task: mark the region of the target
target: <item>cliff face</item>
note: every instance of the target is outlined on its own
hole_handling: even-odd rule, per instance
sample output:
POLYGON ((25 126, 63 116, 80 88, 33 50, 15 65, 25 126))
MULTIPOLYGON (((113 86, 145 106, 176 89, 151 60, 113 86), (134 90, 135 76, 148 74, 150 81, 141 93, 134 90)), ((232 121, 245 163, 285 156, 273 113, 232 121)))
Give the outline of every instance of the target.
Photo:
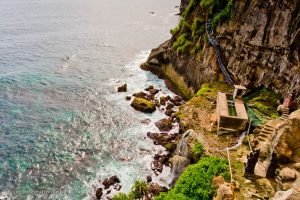
MULTIPOLYGON (((217 27, 214 35, 218 42, 228 69, 231 73, 236 83, 244 85, 249 88, 257 87, 262 85, 273 90, 285 96, 289 90, 294 92, 300 103, 300 64, 299 59, 300 53, 299 49, 300 45, 300 0, 278 1, 280 0, 243 0, 241 1, 235 1, 232 11, 231 18, 221 25, 217 27)), ((198 51, 191 51, 187 54, 179 53, 171 46, 178 36, 174 35, 171 39, 152 51, 147 61, 142 67, 163 75, 174 84, 178 92, 187 98, 193 95, 200 87, 203 83, 215 81, 221 78, 213 48, 205 41, 202 45, 202 50, 198 51)), ((192 18, 197 18, 201 13, 197 7, 202 7, 198 3, 191 14, 192 18)))

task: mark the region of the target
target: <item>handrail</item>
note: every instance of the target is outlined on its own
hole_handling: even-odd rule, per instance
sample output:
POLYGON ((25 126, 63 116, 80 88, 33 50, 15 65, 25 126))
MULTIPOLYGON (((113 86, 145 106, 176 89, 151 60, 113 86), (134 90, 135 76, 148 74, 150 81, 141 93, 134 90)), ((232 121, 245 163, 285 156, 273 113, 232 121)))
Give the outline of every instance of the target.
POLYGON ((228 71, 227 67, 223 64, 221 53, 218 42, 217 41, 213 36, 213 34, 211 24, 210 22, 206 22, 206 31, 208 38, 209 42, 213 47, 215 53, 218 61, 219 67, 221 70, 224 76, 227 83, 232 86, 234 85, 234 81, 232 80, 231 76, 228 71))

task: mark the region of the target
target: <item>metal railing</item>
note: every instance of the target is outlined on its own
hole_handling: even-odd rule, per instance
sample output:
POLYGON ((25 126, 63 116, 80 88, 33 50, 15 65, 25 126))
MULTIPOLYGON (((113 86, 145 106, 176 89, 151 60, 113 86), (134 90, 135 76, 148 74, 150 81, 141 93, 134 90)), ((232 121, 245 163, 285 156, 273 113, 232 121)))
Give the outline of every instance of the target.
POLYGON ((214 51, 216 55, 219 66, 219 67, 221 70, 227 83, 232 86, 234 85, 234 82, 229 72, 228 71, 227 67, 223 64, 222 56, 221 55, 221 51, 219 47, 219 45, 216 39, 214 38, 212 29, 211 24, 212 23, 208 22, 206 24, 206 31, 209 42, 213 47, 214 51))

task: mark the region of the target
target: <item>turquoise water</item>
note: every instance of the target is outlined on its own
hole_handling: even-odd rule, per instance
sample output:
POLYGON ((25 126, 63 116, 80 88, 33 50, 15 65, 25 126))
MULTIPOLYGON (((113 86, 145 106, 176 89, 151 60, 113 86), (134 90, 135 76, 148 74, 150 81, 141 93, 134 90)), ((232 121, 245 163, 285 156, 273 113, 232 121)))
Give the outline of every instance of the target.
POLYGON ((163 93, 169 94, 162 81, 151 74, 140 70, 138 65, 145 60, 151 49, 170 37, 169 30, 175 26, 178 20, 173 14, 177 12, 176 6, 179 1, 169 0, 89 0, 85 1, 75 0, 1 0, 0 4, 0 169, 0 199, 92 199, 95 190, 99 185, 99 181, 111 175, 117 175, 121 178, 122 191, 128 191, 134 180, 152 174, 150 167, 151 155, 162 150, 145 137, 148 130, 158 131, 154 125, 155 120, 162 118, 164 114, 158 111, 151 115, 135 112, 123 98, 128 95, 141 90, 150 84, 162 88, 163 93), (129 92, 117 95, 115 88, 124 82, 128 82, 129 92), (152 122, 148 125, 141 125, 140 120, 148 117, 152 122), (154 10, 154 14, 148 13, 154 10))

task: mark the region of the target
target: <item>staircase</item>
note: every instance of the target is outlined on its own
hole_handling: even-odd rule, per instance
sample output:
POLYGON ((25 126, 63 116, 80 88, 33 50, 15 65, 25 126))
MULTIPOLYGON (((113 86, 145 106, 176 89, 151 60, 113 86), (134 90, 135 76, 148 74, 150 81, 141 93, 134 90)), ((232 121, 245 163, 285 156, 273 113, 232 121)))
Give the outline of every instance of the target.
POLYGON ((214 37, 212 33, 213 33, 212 30, 211 24, 212 23, 208 22, 206 24, 206 31, 208 39, 211 45, 213 46, 215 54, 216 55, 219 66, 224 76, 227 83, 231 86, 235 85, 234 84, 234 82, 227 68, 223 63, 221 52, 219 45, 217 41, 214 37))
POLYGON ((280 118, 281 120, 285 120, 288 119, 290 112, 289 113, 289 108, 287 107, 283 107, 282 112, 282 116, 280 118))

